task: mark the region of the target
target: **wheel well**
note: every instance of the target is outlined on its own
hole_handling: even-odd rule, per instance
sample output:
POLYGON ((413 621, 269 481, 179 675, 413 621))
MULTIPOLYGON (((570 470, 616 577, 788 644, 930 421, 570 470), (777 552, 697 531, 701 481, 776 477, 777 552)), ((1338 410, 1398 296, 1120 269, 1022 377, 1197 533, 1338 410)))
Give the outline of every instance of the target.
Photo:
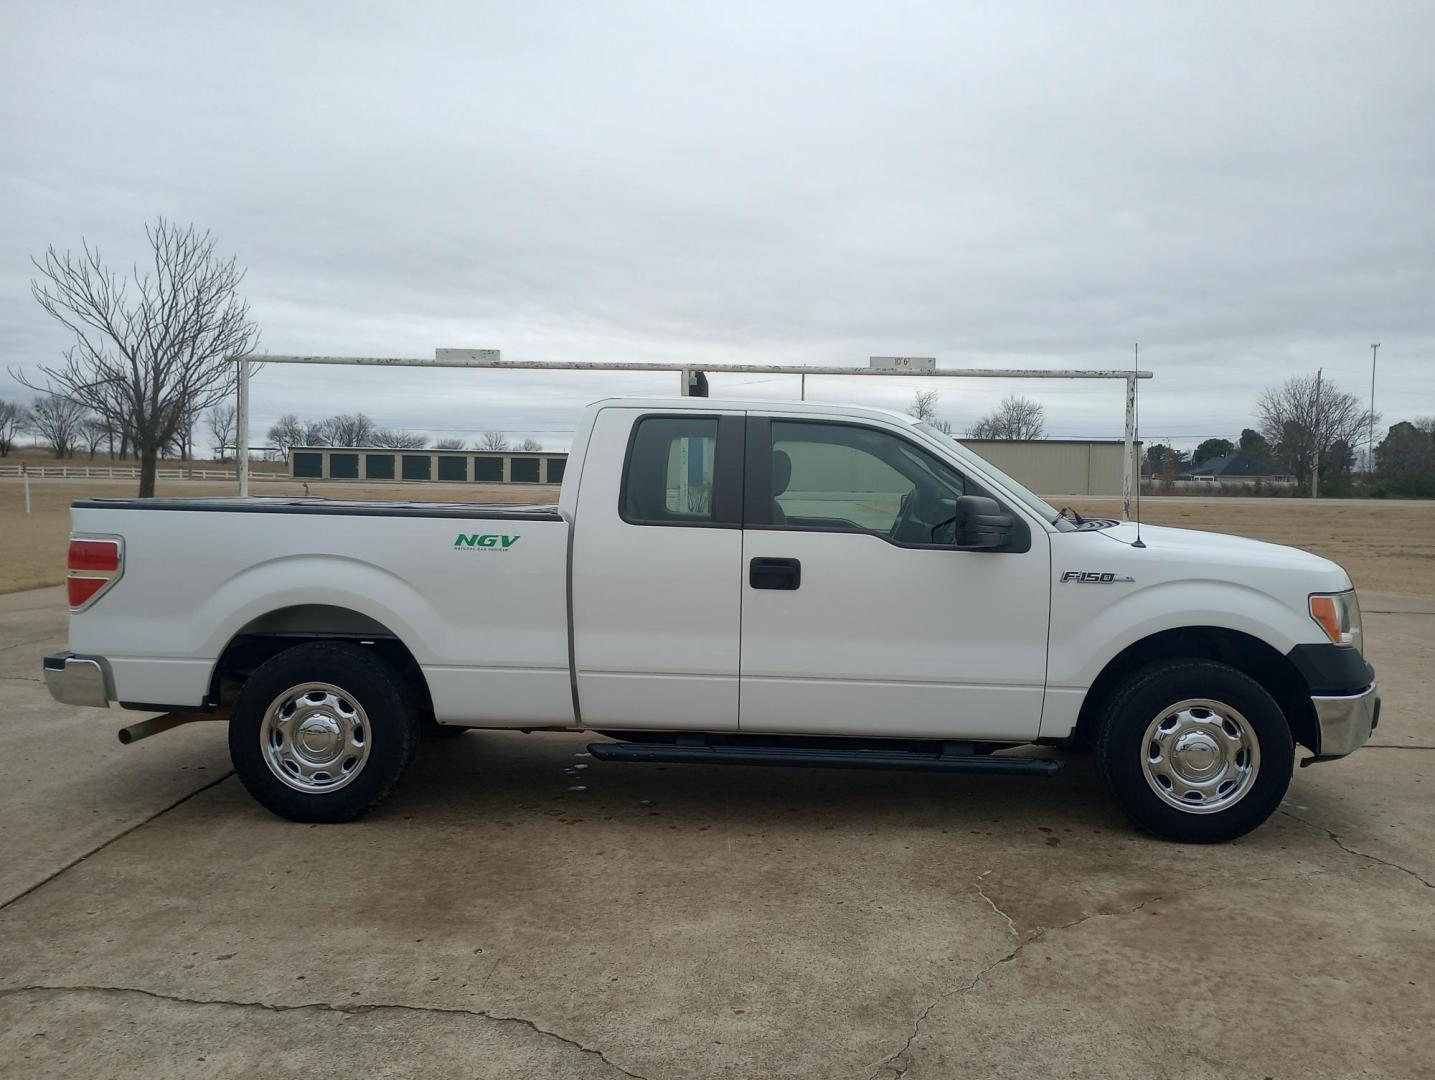
POLYGON ((1295 741, 1318 753, 1318 729, 1308 686, 1291 661, 1268 644, 1248 634, 1220 627, 1185 627, 1161 632, 1133 643, 1111 660, 1096 678, 1083 701, 1073 739, 1079 745, 1089 745, 1105 702, 1128 675, 1157 660, 1196 656, 1226 663, 1254 679, 1274 698, 1289 722, 1295 741))
POLYGON ((413 655, 400 639, 381 623, 361 613, 337 606, 321 605, 297 605, 275 610, 255 618, 237 631, 220 655, 211 675, 208 703, 214 706, 233 702, 241 685, 255 669, 275 655, 297 645, 318 640, 348 641, 372 649, 384 658, 409 684, 421 718, 431 720, 433 716, 432 700, 424 675, 413 655))

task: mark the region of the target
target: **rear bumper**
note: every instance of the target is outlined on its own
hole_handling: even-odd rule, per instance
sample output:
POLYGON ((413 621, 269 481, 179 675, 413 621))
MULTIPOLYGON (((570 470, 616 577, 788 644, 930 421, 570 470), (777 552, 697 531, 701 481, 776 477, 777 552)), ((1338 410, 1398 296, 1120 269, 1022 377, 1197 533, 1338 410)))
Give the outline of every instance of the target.
POLYGON ((43 664, 44 681, 52 697, 57 701, 65 704, 106 708, 112 699, 110 692, 111 679, 104 658, 80 656, 68 652, 44 657, 43 664))
POLYGON ((1312 696, 1312 702, 1316 715, 1320 744, 1317 757, 1305 759, 1302 765, 1346 756, 1366 743, 1379 721, 1381 701, 1375 683, 1357 693, 1337 696, 1312 696))

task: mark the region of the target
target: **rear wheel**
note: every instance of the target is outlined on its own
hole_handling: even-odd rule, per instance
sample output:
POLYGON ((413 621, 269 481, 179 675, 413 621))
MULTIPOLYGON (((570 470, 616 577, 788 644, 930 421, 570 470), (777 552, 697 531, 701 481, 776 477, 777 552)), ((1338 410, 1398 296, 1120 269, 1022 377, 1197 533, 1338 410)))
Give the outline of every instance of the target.
POLYGON ((1290 728, 1279 706, 1259 683, 1233 667, 1209 660, 1183 659, 1157 662, 1135 673, 1115 691, 1106 708, 1096 735, 1095 747, 1101 772, 1127 816, 1139 826, 1162 837, 1187 842, 1220 842, 1240 836, 1259 826, 1276 810, 1288 787, 1294 762, 1294 746, 1290 728))
POLYGON ((229 727, 230 754, 237 776, 257 801, 276 814, 300 822, 336 822, 350 820, 386 797, 406 771, 414 753, 418 726, 407 686, 390 665, 374 652, 347 643, 315 642, 284 650, 256 669, 240 691, 229 727))

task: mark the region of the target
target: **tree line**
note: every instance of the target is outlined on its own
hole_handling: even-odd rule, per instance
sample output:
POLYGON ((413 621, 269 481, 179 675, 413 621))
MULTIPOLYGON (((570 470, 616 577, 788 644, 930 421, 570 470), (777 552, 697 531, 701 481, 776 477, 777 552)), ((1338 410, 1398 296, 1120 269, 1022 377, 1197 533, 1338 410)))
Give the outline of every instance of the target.
MULTIPOLYGON (((302 419, 295 413, 284 414, 268 429, 268 440, 276 447, 287 449, 296 446, 317 446, 396 449, 421 449, 429 446, 429 438, 424 435, 399 429, 381 427, 363 412, 352 414, 339 414, 323 419, 302 419)), ((434 443, 434 450, 463 450, 504 451, 513 449, 532 452, 543 450, 542 444, 533 438, 524 439, 518 446, 511 446, 504 432, 488 431, 469 447, 461 438, 441 438, 434 443)))
MULTIPOLYGON (((1004 440, 1025 441, 1042 439, 1045 432, 1044 407, 1039 403, 1021 395, 1011 394, 1003 398, 997 408, 966 429, 965 437, 976 440, 1004 440)), ((918 389, 908 410, 910 415, 947 435, 954 433, 951 423, 938 417, 936 411, 940 398, 936 391, 918 389)))
MULTIPOLYGON (((0 457, 9 456, 22 436, 30 435, 59 459, 74 458, 85 452, 91 461, 103 450, 111 460, 125 460, 140 454, 139 444, 131 418, 122 413, 113 412, 108 414, 92 411, 73 399, 56 394, 40 394, 27 406, 16 401, 0 400, 0 457)), ((202 421, 209 427, 216 445, 232 445, 235 409, 233 405, 215 406, 202 416, 187 415, 158 451, 157 457, 189 460, 196 456, 195 434, 202 421)))
POLYGON ((1235 442, 1220 437, 1204 439, 1190 454, 1162 443, 1148 445, 1145 453, 1150 470, 1171 480, 1176 473, 1241 452, 1248 453, 1294 479, 1298 492, 1309 491, 1313 478, 1318 477, 1320 493, 1330 495, 1435 495, 1435 418, 1406 419, 1388 427, 1378 443, 1371 444, 1380 416, 1364 405, 1359 397, 1314 374, 1293 377, 1264 391, 1255 403, 1259 428, 1244 428, 1235 442), (1356 477, 1361 447, 1371 450, 1361 477, 1356 477))
MULTIPOLYGON (((1380 416, 1366 408, 1355 394, 1343 390, 1317 373, 1293 377, 1262 392, 1256 403, 1257 428, 1243 428, 1236 440, 1219 437, 1206 438, 1189 453, 1161 442, 1148 445, 1144 452, 1149 471, 1170 480, 1179 472, 1241 452, 1248 453, 1294 479, 1299 492, 1309 491, 1312 477, 1318 473, 1320 493, 1334 496, 1360 494, 1376 496, 1435 496, 1435 417, 1414 418, 1393 423, 1374 446, 1362 477, 1356 477, 1360 448, 1370 446, 1380 416)), ((1019 395, 1007 395, 996 409, 965 430, 967 439, 1034 440, 1045 437, 1044 408, 1040 403, 1019 395)), ((937 416, 938 392, 919 389, 909 407, 909 414, 950 436, 953 426, 937 416)))

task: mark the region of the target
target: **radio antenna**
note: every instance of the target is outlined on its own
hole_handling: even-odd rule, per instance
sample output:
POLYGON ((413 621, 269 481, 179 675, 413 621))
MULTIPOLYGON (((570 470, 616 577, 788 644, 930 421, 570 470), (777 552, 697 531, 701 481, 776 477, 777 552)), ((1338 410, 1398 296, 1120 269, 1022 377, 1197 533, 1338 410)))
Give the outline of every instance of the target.
MULTIPOLYGON (((1138 458, 1135 512, 1136 538, 1132 546, 1138 548, 1146 547, 1141 538, 1140 532, 1141 520, 1140 509, 1142 478, 1142 460, 1138 458)), ((1139 386, 1141 381, 1137 378, 1133 378, 1133 396, 1134 430, 1133 435, 1137 446, 1141 447, 1139 432, 1139 386)), ((1139 342, 1134 347, 1135 353, 1133 371, 1139 370, 1139 342)))

